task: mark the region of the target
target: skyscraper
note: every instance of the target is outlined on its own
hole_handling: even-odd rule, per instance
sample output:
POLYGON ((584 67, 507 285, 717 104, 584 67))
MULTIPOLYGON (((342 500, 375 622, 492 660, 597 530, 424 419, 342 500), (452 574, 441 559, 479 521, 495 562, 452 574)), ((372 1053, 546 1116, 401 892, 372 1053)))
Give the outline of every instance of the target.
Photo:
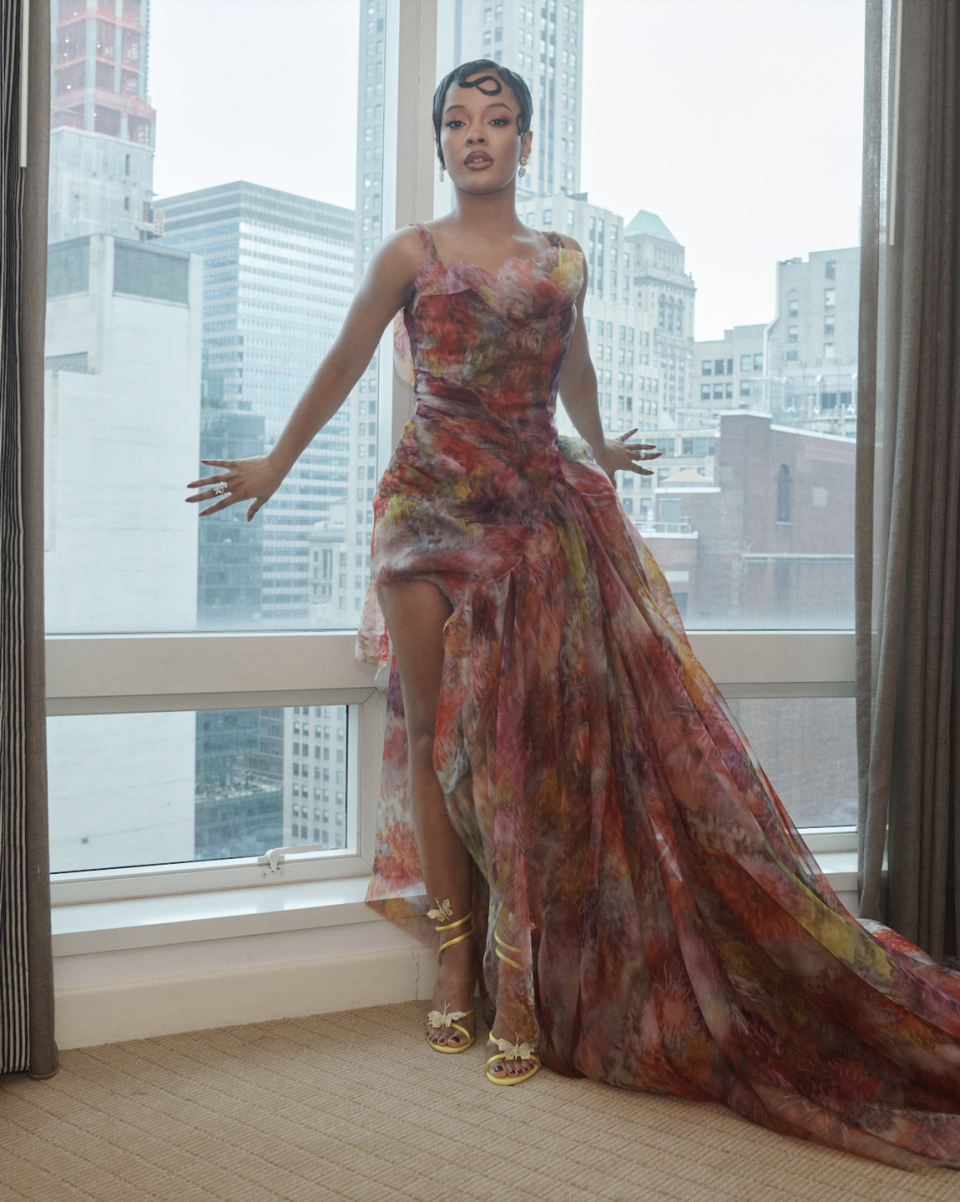
POLYGON ((361 0, 360 15, 358 80, 355 229, 356 243, 356 278, 361 278, 369 264, 369 257, 379 244, 382 230, 384 94, 386 9, 385 0, 361 0))
POLYGON ((692 277, 685 272, 685 250, 658 215, 641 209, 623 231, 632 251, 632 302, 655 317, 656 351, 662 378, 662 411, 675 420, 677 411, 690 400, 695 294, 696 290, 692 277))
POLYGON ((148 100, 147 55, 149 0, 51 0, 51 123, 49 211, 49 241, 57 242, 97 233, 141 241, 156 232, 152 203, 155 113, 148 100))
MULTIPOLYGON (((350 209, 244 182, 237 182, 158 200, 164 223, 163 243, 204 254, 204 335, 203 458, 221 458, 234 442, 243 455, 265 452, 274 443, 307 382, 338 333, 353 292, 354 217, 350 209), (254 418, 263 423, 263 444, 254 453, 248 428, 254 418)), ((201 547, 198 624, 205 628, 243 625, 302 626, 309 622, 309 534, 314 524, 327 518, 331 505, 344 505, 349 481, 349 401, 310 445, 258 520, 262 533, 257 537, 238 511, 228 510, 212 518, 201 547), (236 536, 229 557, 224 558, 224 540, 236 536)))
MULTIPOLYGON (((349 416, 351 479, 349 493, 343 515, 343 544, 334 544, 335 523, 325 531, 317 530, 315 552, 320 564, 327 556, 333 568, 329 579, 332 595, 326 604, 343 608, 347 624, 357 623, 369 578, 370 544, 373 518, 372 503, 377 480, 376 435, 380 407, 378 369, 378 354, 374 354, 354 392, 355 403, 349 416)), ((383 195, 384 93, 387 12, 385 0, 361 0, 358 59, 357 151, 356 156, 355 279, 358 284, 381 241, 384 221, 383 195)), ((317 580, 318 597, 325 584, 317 580)))

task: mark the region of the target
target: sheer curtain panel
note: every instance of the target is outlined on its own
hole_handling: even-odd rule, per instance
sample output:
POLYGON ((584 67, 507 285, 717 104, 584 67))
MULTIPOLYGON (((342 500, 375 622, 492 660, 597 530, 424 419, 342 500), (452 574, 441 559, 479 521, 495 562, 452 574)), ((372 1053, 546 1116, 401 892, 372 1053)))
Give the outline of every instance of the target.
POLYGON ((883 920, 934 955, 956 954, 960 899, 955 871, 960 844, 957 791, 960 762, 960 650, 958 646, 958 547, 960 508, 960 424, 958 374, 960 339, 960 161, 957 144, 960 103, 960 9, 955 0, 867 0, 864 184, 863 189, 856 537, 861 916, 883 920))
POLYGON ((28 1071, 41 1078, 57 1071, 57 1050, 54 1038, 46 794, 43 626, 43 507, 42 484, 43 418, 43 355, 46 260, 46 210, 49 126, 49 0, 5 0, 0 9, 0 57, 2 232, 0 263, 0 631, 0 1072, 28 1071))

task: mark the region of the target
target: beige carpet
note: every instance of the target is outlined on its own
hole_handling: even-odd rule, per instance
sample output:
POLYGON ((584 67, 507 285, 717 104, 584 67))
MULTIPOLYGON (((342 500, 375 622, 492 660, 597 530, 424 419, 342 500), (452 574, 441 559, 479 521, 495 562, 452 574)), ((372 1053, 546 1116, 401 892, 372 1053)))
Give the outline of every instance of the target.
POLYGON ((721 1108, 634 1094, 541 1072, 534 1080, 513 1089, 493 1087, 482 1076, 483 1048, 479 1043, 463 1055, 438 1057, 419 1038, 422 1003, 219 1030, 65 1052, 59 1076, 45 1083, 19 1077, 0 1078, 0 1198, 48 1202, 72 1199, 267 1202, 271 1199, 445 1202, 504 1199, 586 1202, 595 1199, 688 1202, 865 1202, 960 1201, 960 1174, 938 1169, 919 1177, 757 1129, 721 1108))

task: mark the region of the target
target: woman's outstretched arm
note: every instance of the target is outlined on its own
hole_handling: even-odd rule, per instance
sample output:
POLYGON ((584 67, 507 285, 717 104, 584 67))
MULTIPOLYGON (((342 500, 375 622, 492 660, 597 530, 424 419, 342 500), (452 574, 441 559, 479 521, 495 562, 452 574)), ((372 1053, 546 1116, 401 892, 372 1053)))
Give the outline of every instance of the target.
POLYGON ((198 479, 186 487, 202 491, 187 498, 188 503, 216 502, 200 512, 202 517, 248 499, 247 518, 249 522, 272 495, 315 435, 336 413, 367 366, 389 321, 411 298, 423 251, 418 233, 409 227, 388 238, 376 252, 356 293, 335 342, 322 361, 291 414, 275 445, 265 455, 241 460, 204 460, 204 464, 222 469, 218 474, 198 479), (226 485, 226 491, 216 492, 216 485, 226 485))
MULTIPOLYGON (((617 436, 608 437, 604 432, 599 410, 596 373, 590 358, 589 347, 582 317, 584 300, 587 292, 587 263, 584 255, 584 281, 577 299, 578 317, 559 382, 560 397, 565 408, 579 434, 591 445, 596 463, 605 470, 613 482, 616 470, 627 470, 649 475, 653 473, 639 466, 637 460, 658 457, 648 452, 655 451, 655 444, 627 444, 637 429, 631 430, 617 436)), ((571 237, 563 237, 563 243, 568 249, 581 250, 579 244, 571 237)))

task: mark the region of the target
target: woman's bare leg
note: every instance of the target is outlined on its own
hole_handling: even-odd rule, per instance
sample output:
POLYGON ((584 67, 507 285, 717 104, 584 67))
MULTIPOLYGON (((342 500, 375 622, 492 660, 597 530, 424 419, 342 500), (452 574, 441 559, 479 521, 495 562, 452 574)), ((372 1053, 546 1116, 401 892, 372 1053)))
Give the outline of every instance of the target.
MULTIPOLYGON (((428 581, 409 581, 380 586, 378 596, 397 660, 404 706, 409 752, 409 779, 413 822, 427 894, 430 901, 450 899, 454 920, 472 912, 471 860, 466 848, 450 822, 444 796, 433 765, 433 752, 443 664, 443 627, 453 608, 439 588, 428 581)), ((475 979, 472 939, 466 939, 444 951, 433 997, 433 1008, 465 1011, 472 1008, 475 979)), ((431 1041, 453 1047, 465 1042, 463 1035, 451 1028, 430 1028, 431 1041)), ((458 1021, 471 1032, 475 1030, 474 1015, 458 1021)), ((450 939, 469 929, 469 923, 448 933, 450 939)))

